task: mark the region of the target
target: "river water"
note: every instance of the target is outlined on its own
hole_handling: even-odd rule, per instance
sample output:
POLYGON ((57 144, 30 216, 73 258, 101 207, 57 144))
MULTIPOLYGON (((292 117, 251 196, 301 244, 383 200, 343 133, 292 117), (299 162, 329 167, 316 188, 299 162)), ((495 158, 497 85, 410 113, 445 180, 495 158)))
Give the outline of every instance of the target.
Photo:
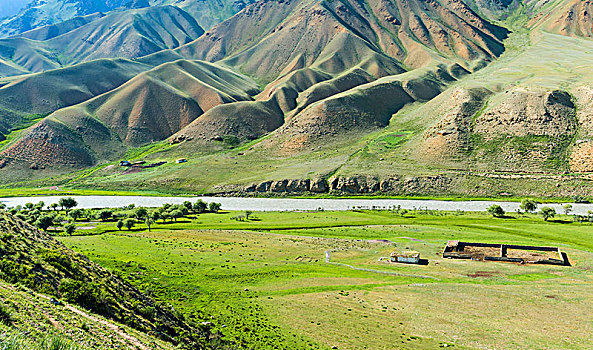
MULTIPOLYGON (((156 207, 166 203, 177 204, 187 200, 194 202, 201 199, 207 202, 215 202, 222 203, 222 210, 282 211, 307 210, 347 210, 355 208, 370 209, 374 207, 386 209, 399 206, 403 209, 421 209, 455 211, 484 211, 493 204, 498 204, 507 212, 515 212, 519 207, 519 202, 477 201, 455 201, 433 200, 399 199, 302 199, 280 198, 253 198, 231 197, 158 197, 136 196, 72 196, 78 203, 77 208, 84 208, 122 207, 132 204, 145 207, 156 207)), ((0 202, 5 203, 8 207, 12 207, 30 202, 35 203, 42 201, 47 205, 58 202, 61 196, 34 196, 32 197, 12 197, 0 198, 0 202)), ((584 215, 589 211, 593 211, 593 204, 578 204, 572 203, 573 209, 572 214, 584 215)), ((544 204, 555 208, 558 213, 563 213, 562 204, 544 204)))

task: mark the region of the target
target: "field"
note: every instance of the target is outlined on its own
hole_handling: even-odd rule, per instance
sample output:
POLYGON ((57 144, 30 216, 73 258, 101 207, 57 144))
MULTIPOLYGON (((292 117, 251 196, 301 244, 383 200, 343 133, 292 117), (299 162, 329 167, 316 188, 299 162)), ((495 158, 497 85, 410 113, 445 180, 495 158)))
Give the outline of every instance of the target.
POLYGON ((133 230, 118 231, 112 223, 99 223, 85 234, 59 238, 62 242, 108 268, 118 272, 138 286, 180 309, 186 316, 199 322, 207 322, 243 348, 340 349, 433 349, 439 347, 505 349, 526 348, 549 349, 583 349, 593 347, 590 304, 593 300, 593 246, 591 225, 560 220, 548 222, 532 215, 496 219, 481 213, 410 212, 404 215, 388 211, 351 211, 347 212, 263 212, 246 221, 231 221, 238 213, 201 214, 171 223, 154 225, 150 233, 142 225, 133 230), (573 267, 528 265, 442 259, 440 253, 449 239, 482 242, 548 245, 559 246, 567 254, 573 267), (379 261, 393 250, 418 250, 429 265, 404 265, 379 261))

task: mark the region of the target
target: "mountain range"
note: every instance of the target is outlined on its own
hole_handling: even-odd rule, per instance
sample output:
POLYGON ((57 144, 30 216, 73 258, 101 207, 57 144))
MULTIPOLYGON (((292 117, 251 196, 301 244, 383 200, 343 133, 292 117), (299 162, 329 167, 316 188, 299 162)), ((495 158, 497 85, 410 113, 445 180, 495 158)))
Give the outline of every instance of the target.
MULTIPOLYGON (((24 31, 4 22, 0 30, 7 37, 0 40, 0 130, 4 138, 0 155, 0 179, 6 183, 15 179, 50 185, 66 183, 82 187, 151 189, 206 193, 288 193, 315 192, 493 196, 500 195, 575 196, 593 194, 588 177, 593 170, 590 72, 591 3, 586 1, 388 0, 262 0, 255 2, 202 2, 101 4, 77 8, 77 13, 56 19, 45 16, 45 25, 24 31), (122 160, 168 161, 160 167, 121 169, 117 164, 122 160), (174 164, 177 157, 191 160, 185 164, 174 164)), ((24 21, 26 10, 10 19, 24 21)))

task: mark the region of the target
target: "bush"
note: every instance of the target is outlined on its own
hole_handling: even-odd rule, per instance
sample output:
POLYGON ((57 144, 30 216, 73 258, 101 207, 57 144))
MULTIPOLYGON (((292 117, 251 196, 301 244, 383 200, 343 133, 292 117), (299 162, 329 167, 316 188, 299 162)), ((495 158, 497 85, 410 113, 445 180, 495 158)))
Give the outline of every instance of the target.
POLYGON ((127 229, 130 230, 134 227, 135 223, 136 222, 132 219, 128 219, 124 221, 124 224, 127 229))
POLYGON ((487 209, 488 213, 492 214, 495 217, 501 217, 505 215, 505 211, 503 209, 500 205, 493 204, 487 209))
POLYGON ((537 208, 537 202, 534 201, 530 199, 523 199, 520 206, 521 209, 526 212, 534 212, 537 208))
POLYGON ((180 218, 184 216, 182 211, 177 209, 175 210, 173 210, 170 214, 171 217, 174 218, 175 222, 178 218, 180 218))
POLYGON ((1 303, 0 304, 0 322, 6 325, 11 325, 13 321, 11 312, 10 311, 7 306, 1 303))
POLYGON ((194 202, 193 209, 198 213, 202 213, 206 211, 208 207, 207 203, 200 199, 195 204, 194 202))
POLYGON ((209 211, 214 213, 218 212, 221 208, 221 205, 222 204, 213 202, 209 204, 209 211))
POLYGON ((58 203, 58 205, 62 207, 62 209, 70 210, 78 205, 77 201, 74 198, 70 197, 64 197, 66 198, 61 198, 58 203))
POLYGON ((59 291, 62 297, 67 301, 76 304, 85 308, 103 315, 107 315, 109 314, 107 305, 104 302, 105 298, 101 289, 101 287, 98 283, 74 280, 72 279, 62 279, 59 287, 59 291))
POLYGON ((43 215, 37 219, 34 224, 37 227, 45 231, 53 224, 53 219, 51 216, 47 215, 43 215))
POLYGON ((76 229, 76 225, 72 223, 68 224, 67 223, 64 227, 64 231, 69 235, 72 236, 76 229))
POLYGON ((554 208, 550 207, 542 207, 540 211, 540 213, 545 221, 548 221, 548 219, 553 218, 556 214, 556 212, 554 208))
POLYGON ((226 136, 222 136, 222 139, 223 143, 231 147, 235 147, 235 146, 239 145, 240 141, 238 137, 233 135, 224 135, 226 136))
POLYGON ((110 219, 113 215, 113 212, 110 210, 101 210, 98 214, 98 218, 102 221, 106 221, 110 219))

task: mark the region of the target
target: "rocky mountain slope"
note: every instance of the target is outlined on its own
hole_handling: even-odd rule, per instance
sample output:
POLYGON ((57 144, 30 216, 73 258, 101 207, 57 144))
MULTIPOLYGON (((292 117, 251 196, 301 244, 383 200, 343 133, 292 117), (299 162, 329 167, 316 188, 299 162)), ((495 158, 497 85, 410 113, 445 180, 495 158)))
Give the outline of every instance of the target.
POLYGON ((79 16, 89 15, 98 12, 106 12, 120 7, 128 3, 131 5, 136 2, 130 2, 122 0, 75 1, 49 0, 35 0, 30 3, 22 10, 13 16, 3 19, 0 23, 0 37, 6 37, 16 35, 32 29, 61 22, 79 16))
MULTIPOLYGON (((287 186, 269 186, 269 182, 291 183, 302 192, 310 191, 313 181, 329 192, 360 187, 346 192, 483 193, 514 193, 521 181, 523 194, 553 192, 575 195, 591 169, 589 108, 588 51, 592 44, 586 29, 590 16, 586 3, 569 0, 555 2, 529 1, 374 1, 262 0, 250 5, 189 43, 134 59, 132 66, 148 71, 105 90, 103 95, 81 95, 79 103, 55 102, 61 109, 16 135, 9 132, 0 155, 3 160, 0 178, 7 180, 16 170, 26 178, 37 179, 97 165, 101 169, 76 180, 80 185, 96 187, 126 186, 213 192, 238 192, 260 188, 266 191, 287 186), (128 175, 109 165, 140 146, 146 159, 165 160, 186 157, 196 160, 192 166, 165 166, 128 175), (536 176, 546 178, 538 186, 523 186, 536 176), (554 182, 562 175, 567 188, 554 182)), ((50 106, 57 97, 49 95, 50 106)))
POLYGON ((0 16, 0 38, 22 35, 23 33, 43 27, 50 28, 62 27, 65 25, 72 26, 95 17, 99 17, 111 11, 118 10, 125 10, 145 8, 151 6, 163 6, 172 5, 187 12, 204 28, 209 28, 232 16, 241 10, 253 0, 220 0, 214 1, 210 0, 202 1, 180 0, 94 0, 90 1, 76 0, 72 1, 56 0, 34 0, 27 4, 24 8, 8 17, 0 16))
MULTIPOLYGON (((480 18, 461 2, 452 2, 445 6, 435 2, 428 7, 420 2, 400 2, 395 9, 392 4, 379 1, 368 7, 353 2, 295 1, 262 1, 248 7, 235 16, 212 29, 196 40, 173 50, 163 51, 138 60, 143 63, 154 64, 179 58, 218 61, 268 84, 253 101, 230 103, 235 98, 225 100, 218 106, 189 112, 193 118, 188 126, 180 124, 174 131, 173 140, 191 140, 198 143, 207 142, 216 136, 229 134, 242 140, 257 138, 283 125, 284 121, 302 115, 308 106, 324 99, 384 77, 400 74, 411 68, 434 65, 426 74, 431 77, 404 82, 412 96, 379 113, 395 112, 408 102, 430 99, 447 83, 494 58, 504 50, 501 40, 507 35, 507 31, 480 18), (450 64, 454 72, 435 65, 440 62, 445 66, 450 64), (453 62, 459 61, 467 65, 467 69, 453 62), (435 22, 431 16, 439 18, 442 22, 435 22), (388 23, 392 30, 384 29, 388 23), (431 28, 423 31, 420 27, 431 28)), ((64 139, 65 145, 85 138, 76 131, 76 122, 66 129, 48 120, 34 127, 31 132, 4 152, 7 160, 25 154, 31 140, 40 139, 38 131, 48 132, 56 128, 55 135, 63 135, 65 130, 73 130, 64 139)), ((158 137, 120 137, 127 146, 140 145, 170 136, 166 133, 158 137)), ((78 164, 75 157, 64 151, 69 164, 88 166, 103 158, 83 156, 78 164)), ((111 124, 94 124, 99 135, 110 135, 111 124)), ((125 103, 108 107, 117 115, 128 115, 125 103)), ((145 111, 145 118, 160 118, 161 112, 155 108, 145 111)), ((51 118, 86 108, 82 106, 54 113, 51 118)), ((93 145, 78 144, 76 153, 93 145)), ((188 110, 181 104, 174 104, 173 110, 188 110)), ((26 159, 42 159, 34 153, 26 159)), ((363 94, 352 105, 365 99, 363 94)), ((383 115, 381 125, 385 125, 387 118, 383 115)), ((253 88, 249 92, 254 96, 257 91, 253 88)), ((104 98, 92 102, 98 105, 104 98)), ((362 113, 374 114, 373 109, 362 113)), ((44 147, 33 147, 37 149, 49 150, 44 147)), ((368 86, 370 90, 379 88, 368 86)))
POLYGON ((189 42, 201 35, 204 31, 191 16, 179 8, 171 6, 151 7, 137 10, 117 11, 101 16, 89 16, 76 19, 58 26, 43 27, 16 37, 0 39, 0 71, 6 76, 14 75, 19 72, 41 72, 99 58, 132 58, 144 56, 165 49, 174 48, 189 42))

